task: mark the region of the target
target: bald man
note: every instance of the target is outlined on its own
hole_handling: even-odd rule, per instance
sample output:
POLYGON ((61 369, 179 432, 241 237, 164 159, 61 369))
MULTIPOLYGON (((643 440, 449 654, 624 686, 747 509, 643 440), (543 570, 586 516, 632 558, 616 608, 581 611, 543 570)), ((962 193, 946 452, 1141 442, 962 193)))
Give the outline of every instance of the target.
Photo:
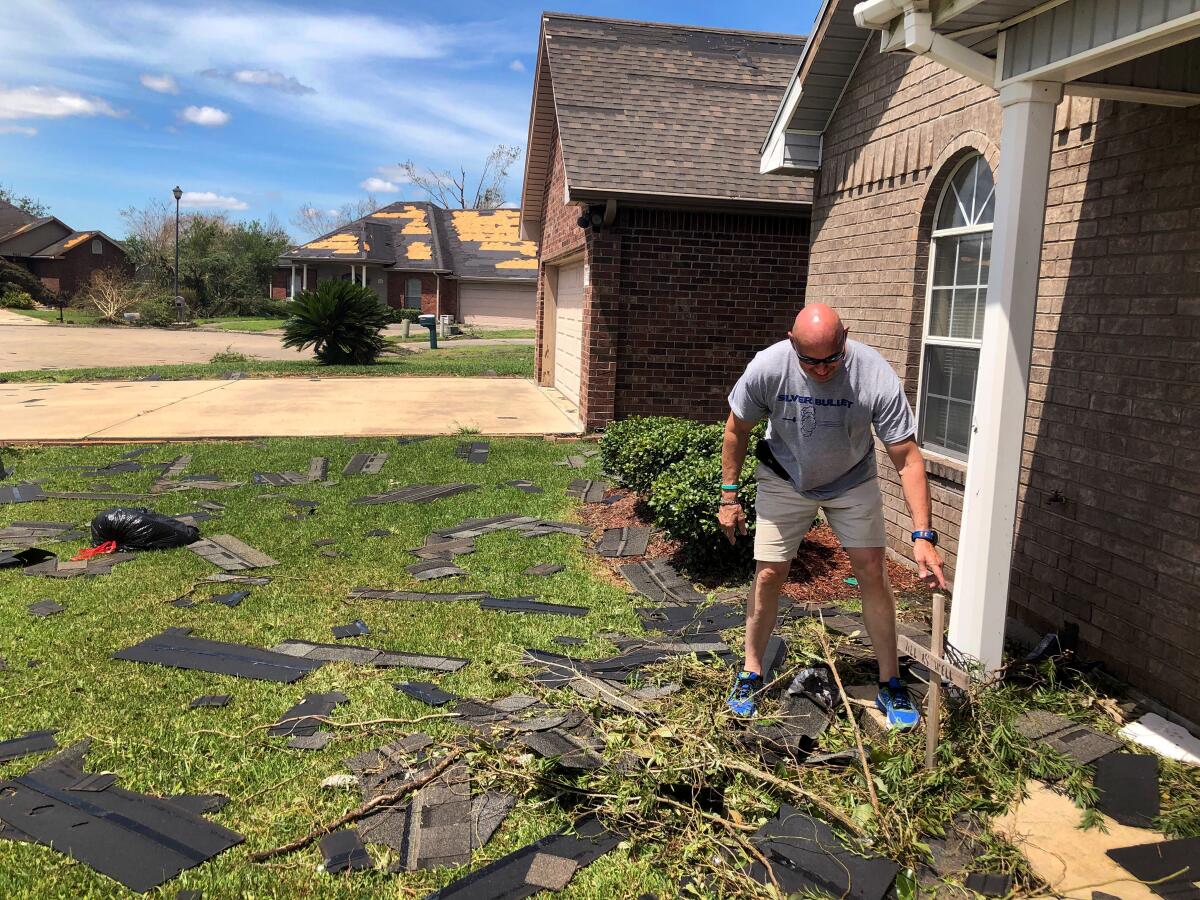
POLYGON ((762 657, 778 616, 778 596, 801 542, 820 507, 848 555, 861 590, 865 624, 878 657, 879 687, 876 703, 894 728, 912 728, 920 718, 898 671, 894 598, 885 567, 885 528, 872 431, 881 440, 897 470, 913 523, 913 553, 920 577, 930 586, 945 586, 936 533, 931 529, 929 492, 923 457, 915 439, 915 419, 897 375, 878 352, 848 337, 849 330, 831 307, 812 303, 800 312, 786 338, 757 353, 729 395, 731 411, 724 432, 719 523, 731 543, 748 532, 737 484, 755 422, 768 418, 767 438, 758 444, 754 587, 747 611, 744 670, 738 674, 727 703, 737 716, 754 716, 762 680, 762 657))

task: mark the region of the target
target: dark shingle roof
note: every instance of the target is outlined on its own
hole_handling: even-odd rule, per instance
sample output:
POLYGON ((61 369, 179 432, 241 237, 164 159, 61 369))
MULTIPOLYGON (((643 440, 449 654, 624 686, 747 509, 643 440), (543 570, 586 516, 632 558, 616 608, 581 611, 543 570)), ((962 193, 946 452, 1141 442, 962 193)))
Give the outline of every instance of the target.
POLYGON ((442 244, 446 249, 452 262, 454 274, 464 278, 493 278, 511 280, 536 280, 538 265, 538 247, 536 242, 519 240, 520 209, 454 210, 436 209, 436 215, 442 244))
POLYGON ((4 200, 0 200, 0 238, 6 237, 13 231, 31 222, 35 221, 35 217, 4 200))
POLYGON ((434 228, 433 214, 437 207, 425 201, 402 201, 383 208, 283 254, 285 260, 308 261, 316 260, 348 263, 369 262, 406 269, 437 271, 446 269, 434 228))
POLYGON ((544 45, 571 199, 619 193, 673 197, 811 203, 811 180, 759 173, 759 149, 803 49, 804 39, 799 37, 615 21, 548 13, 544 18, 544 45))
POLYGON ((101 235, 95 231, 87 231, 85 232, 74 232, 47 246, 30 255, 41 257, 56 257, 69 250, 91 237, 101 235))

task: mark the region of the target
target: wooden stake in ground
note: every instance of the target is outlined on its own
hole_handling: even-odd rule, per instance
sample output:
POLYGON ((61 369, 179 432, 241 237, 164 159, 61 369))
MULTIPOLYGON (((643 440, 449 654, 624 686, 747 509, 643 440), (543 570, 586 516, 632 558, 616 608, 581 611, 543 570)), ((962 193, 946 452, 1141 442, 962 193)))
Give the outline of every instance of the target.
MULTIPOLYGON (((941 675, 932 671, 928 688, 925 730, 926 728, 925 767, 931 770, 936 766, 936 752, 940 737, 941 675)), ((931 653, 936 657, 941 657, 944 649, 944 630, 945 598, 942 593, 933 593, 931 653)))

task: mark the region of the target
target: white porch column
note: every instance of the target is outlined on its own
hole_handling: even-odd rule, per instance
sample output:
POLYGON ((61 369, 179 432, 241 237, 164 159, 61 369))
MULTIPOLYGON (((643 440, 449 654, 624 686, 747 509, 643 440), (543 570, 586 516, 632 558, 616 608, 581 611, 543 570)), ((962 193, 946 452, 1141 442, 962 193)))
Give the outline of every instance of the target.
POLYGON ((302 275, 301 279, 302 285, 301 290, 306 292, 307 288, 307 264, 302 264, 302 275))
POLYGON ((1002 87, 999 98, 1003 111, 991 261, 975 398, 949 637, 958 650, 981 661, 989 672, 1001 665, 1029 375, 1055 111, 1063 92, 1060 83, 1024 82, 1002 87))
POLYGON ((296 269, 293 262, 290 267, 289 300, 294 299, 295 295, 295 281, 296 269))

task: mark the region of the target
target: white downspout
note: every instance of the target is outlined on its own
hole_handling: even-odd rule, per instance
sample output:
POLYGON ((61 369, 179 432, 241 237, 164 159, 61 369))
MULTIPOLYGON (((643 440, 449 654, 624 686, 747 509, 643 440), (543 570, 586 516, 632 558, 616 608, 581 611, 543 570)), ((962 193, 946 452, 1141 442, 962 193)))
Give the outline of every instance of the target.
POLYGON ((295 296, 295 266, 293 262, 290 267, 289 295, 288 299, 293 300, 295 296))
POLYGON ((302 292, 307 290, 307 263, 302 264, 302 292))

